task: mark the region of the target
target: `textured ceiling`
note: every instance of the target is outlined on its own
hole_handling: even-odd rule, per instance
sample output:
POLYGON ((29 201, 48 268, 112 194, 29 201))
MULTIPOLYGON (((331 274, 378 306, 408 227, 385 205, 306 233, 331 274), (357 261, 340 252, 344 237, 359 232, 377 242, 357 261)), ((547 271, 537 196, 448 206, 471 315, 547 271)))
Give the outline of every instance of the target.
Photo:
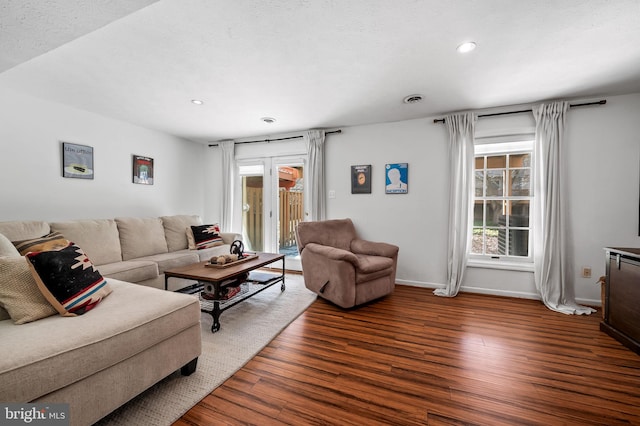
POLYGON ((445 1, 417 0, 253 0, 233 1, 199 0, 117 1, 0 1, 0 86, 201 142, 273 134, 319 127, 334 127, 417 118, 459 110, 486 108, 562 98, 582 98, 640 91, 640 0, 467 0, 445 1), (464 56, 455 51, 457 44, 474 39, 479 48, 464 56), (415 93, 423 94, 425 100, 418 104, 402 104, 404 96, 415 93), (259 120, 265 116, 277 118, 271 126, 259 120), (190 99, 203 99, 203 106, 192 105, 190 99))

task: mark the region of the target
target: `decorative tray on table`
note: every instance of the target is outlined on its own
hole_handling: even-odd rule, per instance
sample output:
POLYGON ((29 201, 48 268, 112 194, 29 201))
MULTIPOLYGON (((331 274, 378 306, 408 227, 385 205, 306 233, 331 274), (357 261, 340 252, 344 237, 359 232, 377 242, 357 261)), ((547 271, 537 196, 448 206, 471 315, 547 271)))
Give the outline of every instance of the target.
POLYGON ((258 257, 258 254, 252 253, 244 253, 241 257, 233 255, 225 255, 214 257, 204 265, 207 267, 220 268, 225 268, 237 265, 239 264, 258 257), (224 259, 224 261, 221 260, 224 259))

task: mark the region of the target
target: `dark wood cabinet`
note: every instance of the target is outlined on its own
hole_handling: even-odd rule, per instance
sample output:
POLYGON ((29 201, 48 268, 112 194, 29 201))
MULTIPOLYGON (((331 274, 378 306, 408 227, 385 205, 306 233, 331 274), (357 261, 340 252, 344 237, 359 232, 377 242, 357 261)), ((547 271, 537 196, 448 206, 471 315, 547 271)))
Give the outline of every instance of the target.
POLYGON ((640 248, 606 248, 606 273, 604 319, 599 328, 634 351, 640 354, 640 248))

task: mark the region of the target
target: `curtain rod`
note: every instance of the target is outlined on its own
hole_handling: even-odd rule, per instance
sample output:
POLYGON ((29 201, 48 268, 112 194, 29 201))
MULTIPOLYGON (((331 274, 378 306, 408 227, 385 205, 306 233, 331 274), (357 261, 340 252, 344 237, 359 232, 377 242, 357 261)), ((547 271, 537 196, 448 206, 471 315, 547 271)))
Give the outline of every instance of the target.
MULTIPOLYGON (((492 113, 478 115, 478 118, 485 117, 497 116, 515 114, 521 113, 532 112, 532 109, 525 109, 527 110, 510 111, 506 112, 492 113)), ((570 107, 578 107, 594 105, 602 105, 606 104, 607 100, 602 100, 598 101, 576 104, 570 104, 570 107)), ((442 118, 443 119, 434 119, 433 122, 436 123, 444 123, 446 119, 442 118)))
MULTIPOLYGON (((301 135, 296 136, 286 137, 281 138, 271 139, 257 140, 249 141, 235 142, 235 144, 239 144, 260 143, 265 143, 263 142, 270 143, 268 142, 287 140, 303 138, 305 136, 301 135)), ((324 132, 326 133, 324 134, 330 134, 341 133, 340 129, 337 130, 324 132)), ((218 146, 217 142, 214 144, 210 144, 207 146, 211 147, 218 146)))

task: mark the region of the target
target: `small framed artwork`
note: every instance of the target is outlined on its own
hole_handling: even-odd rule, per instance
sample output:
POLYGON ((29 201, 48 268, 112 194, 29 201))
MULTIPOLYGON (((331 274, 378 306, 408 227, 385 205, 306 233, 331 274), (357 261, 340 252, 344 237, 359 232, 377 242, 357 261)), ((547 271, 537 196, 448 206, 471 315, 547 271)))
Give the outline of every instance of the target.
POLYGON ((62 142, 62 176, 68 178, 90 179, 94 178, 93 147, 66 142, 62 142))
POLYGON ((351 194, 371 194, 371 165, 357 165, 355 166, 351 166, 351 194))
POLYGON ((393 163, 385 165, 385 194, 404 194, 408 193, 408 163, 393 163))
POLYGON ((153 158, 142 156, 137 155, 133 155, 133 183, 138 184, 153 185, 154 177, 154 162, 153 158))

